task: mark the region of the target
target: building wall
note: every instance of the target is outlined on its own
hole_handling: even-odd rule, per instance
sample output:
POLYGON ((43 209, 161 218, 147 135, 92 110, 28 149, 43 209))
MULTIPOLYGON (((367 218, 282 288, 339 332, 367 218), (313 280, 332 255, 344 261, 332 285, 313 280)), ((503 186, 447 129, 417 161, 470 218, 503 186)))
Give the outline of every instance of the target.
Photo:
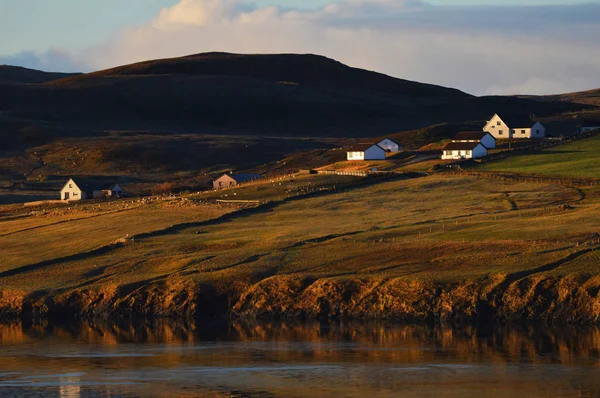
POLYGON ((385 160, 386 158, 386 151, 378 146, 374 145, 366 150, 364 153, 364 159, 367 160, 385 160))
POLYGON ((378 145, 379 146, 385 150, 390 151, 388 152, 395 153, 401 151, 399 145, 392 141, 388 139, 385 139, 381 141, 378 145))
POLYGON ((347 152, 347 160, 365 160, 365 153, 361 151, 354 151, 350 152, 347 152))
POLYGON ((442 160, 447 160, 466 159, 486 157, 488 153, 486 149, 483 145, 479 144, 472 150, 443 150, 442 160))
POLYGON ((494 149, 496 146, 496 140, 492 137, 494 136, 486 135, 486 136, 485 135, 481 141, 481 142, 486 148, 490 149, 494 149))
POLYGON ((61 191, 60 196, 61 200, 67 200, 71 201, 87 199, 87 195, 79 189, 73 181, 69 181, 61 191), (67 199, 66 195, 68 192, 68 199, 67 199))
POLYGON ((442 159, 447 160, 466 159, 470 159, 472 156, 472 151, 468 150, 444 150, 443 152, 442 159))
POLYGON ((124 192, 122 187, 119 186, 121 185, 116 184, 112 187, 111 191, 111 195, 110 196, 118 195, 119 196, 123 195, 124 192))
POLYGON ((96 190, 95 192, 94 190, 92 195, 94 199, 102 199, 107 198, 112 196, 112 190, 96 190))
POLYGON ((216 190, 220 189, 224 189, 236 186, 238 185, 237 181, 230 176, 228 175, 224 175, 219 178, 213 181, 213 188, 216 190))
POLYGON ((494 116, 486 125, 483 130, 484 131, 489 133, 497 139, 507 139, 512 138, 509 127, 502 121, 498 115, 494 115, 494 116))
POLYGON ((474 148, 471 154, 471 157, 474 158, 480 158, 488 155, 486 148, 482 145, 481 144, 474 148))
POLYGON ((532 128, 519 128, 513 129, 513 138, 517 139, 521 139, 528 138, 526 139, 535 138, 544 138, 546 129, 541 123, 537 122, 532 128))

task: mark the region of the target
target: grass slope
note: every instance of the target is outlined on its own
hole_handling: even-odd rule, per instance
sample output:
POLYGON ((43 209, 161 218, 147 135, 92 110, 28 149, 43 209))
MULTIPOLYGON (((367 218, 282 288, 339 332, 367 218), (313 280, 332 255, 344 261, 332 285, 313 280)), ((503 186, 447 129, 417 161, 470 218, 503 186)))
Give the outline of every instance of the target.
POLYGON ((523 173, 542 175, 566 177, 573 177, 600 178, 600 159, 597 157, 600 152, 600 136, 595 136, 590 138, 570 143, 546 150, 540 153, 528 155, 513 156, 501 161, 491 162, 479 166, 477 170, 523 173))
MULTIPOLYGON (((116 246, 106 253, 80 259, 70 256, 103 246, 121 236, 156 230, 178 223, 206 220, 224 212, 212 207, 168 210, 156 205, 93 217, 49 216, 40 220, 35 217, 18 218, 4 224, 0 242, 4 248, 0 280, 4 288, 24 291, 76 289, 83 285, 100 290, 138 283, 151 285, 153 281, 183 280, 212 284, 260 280, 271 275, 287 275, 335 278, 362 277, 392 277, 412 280, 449 282, 531 270, 559 260, 577 251, 600 228, 600 193, 596 190, 587 192, 585 200, 578 190, 561 186, 487 181, 470 177, 437 176, 404 181, 387 182, 334 194, 303 199, 268 207, 218 222, 154 234, 123 246, 116 246), (30 267, 42 261, 62 257, 66 259, 45 266, 30 267), (575 204, 573 210, 557 210, 564 203, 575 204)), ((570 269, 568 263, 551 271, 560 273, 581 272, 595 273, 600 271, 597 257, 582 256, 570 269)), ((263 195, 280 196, 290 187, 271 183, 263 195)), ((243 194, 242 188, 236 198, 253 198, 243 194)), ((246 190, 256 192, 256 186, 248 186, 246 190)))

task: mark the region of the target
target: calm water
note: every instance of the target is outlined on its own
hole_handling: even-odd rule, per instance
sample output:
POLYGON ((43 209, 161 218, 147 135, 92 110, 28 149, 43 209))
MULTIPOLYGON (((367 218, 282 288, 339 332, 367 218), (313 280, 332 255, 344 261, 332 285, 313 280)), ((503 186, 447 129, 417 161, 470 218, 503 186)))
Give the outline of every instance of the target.
POLYGON ((128 397, 132 396, 181 397, 208 396, 307 397, 600 397, 600 330, 594 328, 561 330, 500 327, 489 329, 473 327, 456 329, 419 326, 388 326, 369 324, 334 325, 265 324, 195 325, 161 323, 126 325, 81 323, 67 326, 37 325, 0 325, 0 397, 128 397))

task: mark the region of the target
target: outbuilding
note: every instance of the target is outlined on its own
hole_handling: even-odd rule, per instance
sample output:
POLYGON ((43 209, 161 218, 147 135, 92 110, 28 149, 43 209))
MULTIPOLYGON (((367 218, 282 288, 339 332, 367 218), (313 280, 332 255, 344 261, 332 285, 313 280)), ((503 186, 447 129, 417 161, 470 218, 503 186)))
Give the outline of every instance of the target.
POLYGON ((466 159, 479 158, 487 156, 488 152, 486 148, 479 142, 453 142, 448 144, 443 148, 443 152, 442 159, 447 160, 453 160, 466 159))
POLYGON ((385 150, 389 153, 395 153, 403 151, 403 147, 401 147, 398 143, 388 138, 386 138, 376 144, 385 150))
POLYGON ((249 182, 264 178, 259 174, 230 174, 226 173, 221 176, 213 181, 213 188, 216 190, 230 188, 237 186, 243 183, 249 182))
POLYGON ((119 184, 110 182, 104 182, 87 179, 77 178, 71 178, 63 187, 60 192, 60 199, 66 201, 75 201, 89 199, 98 199, 123 196, 124 192, 122 188, 119 184))
POLYGON ((352 147, 347 153, 347 160, 352 161, 379 160, 385 160, 386 158, 387 151, 381 147, 376 144, 365 144, 352 147))
POLYGON ((483 131, 466 131, 464 132, 460 132, 454 137, 453 142, 479 142, 483 144, 487 149, 492 149, 496 148, 496 138, 491 134, 487 132, 483 131))

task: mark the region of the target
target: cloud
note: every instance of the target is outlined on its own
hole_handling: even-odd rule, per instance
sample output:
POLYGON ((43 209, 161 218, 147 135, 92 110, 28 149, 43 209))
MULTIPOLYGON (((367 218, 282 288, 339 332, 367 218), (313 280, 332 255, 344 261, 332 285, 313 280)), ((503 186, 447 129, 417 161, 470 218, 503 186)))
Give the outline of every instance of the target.
POLYGON ((73 57, 66 51, 56 49, 52 49, 44 53, 37 53, 29 51, 24 51, 16 54, 5 56, 0 56, 0 64, 26 67, 27 68, 52 72, 84 72, 92 69, 83 63, 75 61, 73 57))
POLYGON ((180 0, 177 4, 164 9, 145 25, 117 32, 109 41, 71 56, 77 62, 97 69, 150 59, 179 56, 210 51, 249 53, 312 53, 324 55, 354 66, 378 71, 402 78, 454 87, 476 94, 540 94, 580 90, 600 87, 599 29, 600 5, 544 6, 519 7, 513 6, 474 6, 452 7, 434 6, 420 0, 341 0, 316 10, 302 10, 279 7, 258 7, 251 2, 240 0, 180 0))

